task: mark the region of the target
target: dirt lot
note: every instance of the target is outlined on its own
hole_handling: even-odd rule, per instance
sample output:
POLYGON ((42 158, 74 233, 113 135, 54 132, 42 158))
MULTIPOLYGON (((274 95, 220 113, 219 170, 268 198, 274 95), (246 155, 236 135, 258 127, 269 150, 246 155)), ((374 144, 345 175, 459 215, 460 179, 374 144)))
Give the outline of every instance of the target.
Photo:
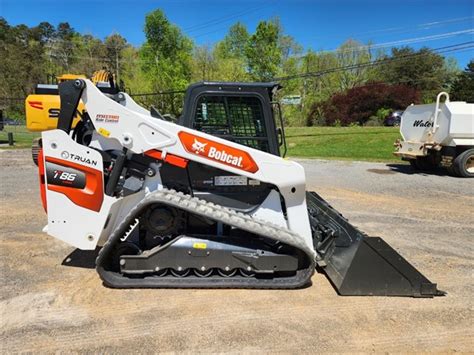
POLYGON ((380 235, 449 295, 433 299, 388 298, 378 297, 342 297, 337 295, 323 274, 315 274, 312 287, 294 291, 204 290, 114 290, 103 287, 91 265, 76 267, 62 265, 63 260, 74 249, 40 232, 47 220, 40 204, 35 171, 27 151, 0 151, 0 192, 1 196, 0 243, 0 352, 36 351, 49 352, 201 352, 308 352, 375 351, 379 352, 436 351, 470 351, 474 350, 473 291, 474 181, 449 177, 442 174, 413 174, 407 166, 329 161, 302 161, 307 170, 309 188, 317 191, 361 229, 372 235, 380 235))

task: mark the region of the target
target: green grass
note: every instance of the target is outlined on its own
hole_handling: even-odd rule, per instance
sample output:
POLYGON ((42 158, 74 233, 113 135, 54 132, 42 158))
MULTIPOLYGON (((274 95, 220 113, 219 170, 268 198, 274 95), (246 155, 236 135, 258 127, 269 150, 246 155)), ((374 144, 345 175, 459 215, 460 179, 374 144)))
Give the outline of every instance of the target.
MULTIPOLYGON (((393 142, 399 137, 399 129, 390 127, 289 127, 285 129, 288 148, 288 156, 295 157, 352 160, 379 161, 401 161, 391 153, 394 151, 393 142)), ((4 131, 0 131, 0 149, 25 148, 30 148, 33 139, 40 136, 40 133, 28 131, 25 126, 5 126, 4 131), (13 132, 14 136, 15 145, 11 147, 7 145, 7 132, 13 132)))
POLYGON ((40 137, 40 132, 29 132, 26 128, 26 126, 17 126, 5 125, 3 131, 0 131, 0 149, 12 149, 27 148, 31 148, 32 142, 34 138, 40 137), (8 131, 13 133, 14 142, 13 146, 8 146, 8 131))
POLYGON ((392 154, 394 150, 393 144, 396 139, 400 137, 399 132, 399 128, 387 127, 289 127, 285 130, 288 148, 287 155, 293 157, 355 160, 376 161, 401 161, 392 154))

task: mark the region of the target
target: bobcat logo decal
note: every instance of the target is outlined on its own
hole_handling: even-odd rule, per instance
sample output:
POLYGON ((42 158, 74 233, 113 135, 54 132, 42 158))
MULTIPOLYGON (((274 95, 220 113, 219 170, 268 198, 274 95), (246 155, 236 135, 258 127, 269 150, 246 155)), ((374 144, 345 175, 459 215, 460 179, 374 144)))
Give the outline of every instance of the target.
POLYGON ((194 143, 192 145, 192 150, 197 154, 203 153, 206 145, 207 145, 207 143, 203 143, 199 142, 195 137, 194 139, 194 143))
POLYGON ((217 163, 227 165, 231 167, 253 173, 257 172, 259 168, 250 154, 246 151, 241 149, 242 146, 236 145, 232 146, 203 137, 197 136, 191 133, 182 131, 177 134, 184 148, 187 152, 213 161, 217 163))

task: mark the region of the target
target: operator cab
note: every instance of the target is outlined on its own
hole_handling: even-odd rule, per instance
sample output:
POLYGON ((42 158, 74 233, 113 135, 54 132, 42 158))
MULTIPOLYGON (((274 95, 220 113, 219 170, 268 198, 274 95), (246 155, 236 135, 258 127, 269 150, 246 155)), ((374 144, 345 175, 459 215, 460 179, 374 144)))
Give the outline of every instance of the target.
MULTIPOLYGON (((285 155, 286 149, 280 106, 272 100, 280 86, 276 83, 239 83, 201 82, 189 86, 186 92, 184 101, 183 112, 177 123, 183 126, 278 156, 285 155), (275 119, 277 112, 279 119, 279 128, 275 119)), ((190 161, 187 170, 164 164, 161 170, 162 178, 165 185, 187 193, 191 193, 200 198, 242 211, 248 211, 260 206, 272 189, 272 185, 227 172, 207 165, 190 161)))
POLYGON ((280 146, 284 146, 285 141, 281 113, 278 104, 273 102, 273 97, 281 86, 277 83, 245 83, 201 82, 192 85, 187 89, 184 101, 183 114, 178 120, 178 124, 265 152, 279 156, 287 152, 285 146, 280 153, 280 146), (280 117, 278 128, 275 119, 275 107, 280 117))

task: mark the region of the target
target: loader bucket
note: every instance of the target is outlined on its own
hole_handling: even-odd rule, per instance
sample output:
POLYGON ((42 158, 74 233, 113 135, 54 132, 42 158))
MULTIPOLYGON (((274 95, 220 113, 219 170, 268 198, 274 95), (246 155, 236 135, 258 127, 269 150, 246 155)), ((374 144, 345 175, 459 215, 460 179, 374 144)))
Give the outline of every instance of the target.
POLYGON ((315 248, 318 253, 318 264, 327 276, 340 295, 367 296, 367 295, 380 296, 432 297, 445 295, 444 291, 439 291, 436 284, 432 283, 396 251, 379 237, 369 237, 355 228, 340 214, 318 195, 313 192, 307 192, 307 202, 315 248))

